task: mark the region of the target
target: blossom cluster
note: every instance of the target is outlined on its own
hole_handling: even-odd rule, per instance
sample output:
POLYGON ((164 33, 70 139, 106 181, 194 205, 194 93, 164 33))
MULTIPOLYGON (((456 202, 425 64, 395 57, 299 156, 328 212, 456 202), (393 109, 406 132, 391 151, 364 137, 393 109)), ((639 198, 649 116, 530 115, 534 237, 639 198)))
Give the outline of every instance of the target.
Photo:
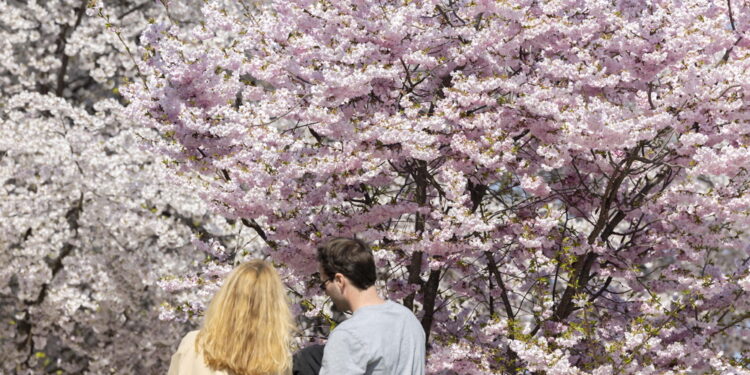
MULTIPOLYGON (((0 256, 0 350, 0 374, 99 374, 106 373, 143 374, 165 372, 171 355, 185 332, 193 327, 196 319, 187 322, 158 320, 164 302, 172 303, 175 312, 186 311, 184 297, 168 295, 159 283, 203 273, 246 255, 242 251, 252 251, 255 235, 215 214, 198 198, 198 191, 172 173, 162 159, 142 146, 159 134, 138 127, 124 114, 122 100, 113 90, 125 79, 136 80, 137 70, 127 50, 150 20, 168 19, 161 5, 122 0, 113 5, 80 1, 0 1, 0 41, 3 45, 0 63, 0 256), (90 17, 85 14, 88 5, 97 10, 90 17), (219 253, 220 246, 230 250, 219 253)), ((198 307, 207 300, 211 285, 191 290, 190 303, 198 307)), ((174 18, 193 19, 197 4, 169 10, 174 18)))
POLYGON ((594 1, 292 0, 256 3, 239 12, 209 0, 202 10, 202 22, 191 28, 171 22, 153 24, 141 37, 140 79, 121 90, 129 102, 127 116, 162 136, 152 147, 173 162, 175 171, 202 187, 202 195, 216 210, 258 233, 272 259, 290 270, 290 289, 314 312, 318 303, 305 279, 314 272, 314 244, 328 236, 357 236, 372 243, 378 257, 386 294, 417 312, 433 348, 428 367, 434 373, 456 373, 654 374, 705 371, 749 373, 740 358, 747 358, 748 262, 750 127, 748 120, 750 2, 744 1, 594 1), (504 327, 489 339, 481 328, 498 324, 504 327))

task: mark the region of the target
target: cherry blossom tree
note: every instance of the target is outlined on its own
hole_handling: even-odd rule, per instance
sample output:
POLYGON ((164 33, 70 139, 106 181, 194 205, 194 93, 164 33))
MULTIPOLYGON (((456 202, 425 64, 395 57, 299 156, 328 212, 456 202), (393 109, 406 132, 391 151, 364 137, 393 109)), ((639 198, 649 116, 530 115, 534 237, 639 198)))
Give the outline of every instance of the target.
MULTIPOLYGON (((0 63, 0 237, 0 325, 0 374, 74 373, 87 374, 113 373, 140 374, 165 372, 178 341, 196 319, 174 314, 199 309, 209 296, 202 288, 192 289, 187 302, 168 295, 162 285, 177 277, 212 280, 252 250, 253 233, 214 214, 198 197, 198 192, 170 173, 162 161, 141 146, 156 135, 154 131, 135 129, 114 89, 123 80, 136 78, 134 61, 128 50, 150 21, 169 19, 162 5, 149 1, 115 1, 99 14, 86 15, 87 0, 34 2, 0 1, 0 40, 3 45, 0 63), (158 319, 171 313, 175 320, 158 319), (160 306, 170 300, 172 307, 160 306)), ((169 15, 177 22, 196 18, 197 4, 171 5, 169 15)))
POLYGON ((274 260, 291 268, 289 279, 308 315, 319 314, 321 305, 306 281, 315 270, 314 247, 322 237, 353 234, 372 242, 381 266, 385 294, 417 312, 428 335, 430 373, 651 374, 703 372, 747 375, 750 277, 748 273, 750 126, 748 119, 750 1, 513 0, 509 1, 461 0, 335 1, 289 0, 247 5, 238 12, 208 0, 200 23, 191 28, 176 22, 156 22, 143 34, 138 52, 139 79, 121 90, 129 100, 128 115, 162 137, 154 147, 169 159, 171 168, 202 186, 207 203, 258 233, 274 260))

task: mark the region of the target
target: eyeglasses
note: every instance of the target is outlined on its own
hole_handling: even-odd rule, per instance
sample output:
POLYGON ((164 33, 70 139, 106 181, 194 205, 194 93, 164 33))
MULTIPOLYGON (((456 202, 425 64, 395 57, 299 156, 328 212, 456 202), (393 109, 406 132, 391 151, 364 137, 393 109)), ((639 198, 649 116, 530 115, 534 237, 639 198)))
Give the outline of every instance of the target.
POLYGON ((330 279, 323 280, 320 274, 316 272, 314 275, 317 278, 319 285, 318 285, 321 291, 325 291, 327 287, 327 283, 331 281, 330 279))
POLYGON ((327 287, 327 283, 331 280, 329 279, 325 279, 327 280, 321 280, 320 284, 319 285, 321 291, 326 291, 327 287))

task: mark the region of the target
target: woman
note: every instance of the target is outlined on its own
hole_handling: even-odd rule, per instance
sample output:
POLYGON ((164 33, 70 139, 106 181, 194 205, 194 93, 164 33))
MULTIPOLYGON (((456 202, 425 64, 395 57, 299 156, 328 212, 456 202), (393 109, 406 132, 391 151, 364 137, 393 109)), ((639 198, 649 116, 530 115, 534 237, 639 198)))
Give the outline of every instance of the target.
POLYGON ((294 324, 285 292, 279 276, 271 264, 262 260, 254 260, 239 266, 232 271, 210 303, 205 315, 203 325, 200 330, 188 333, 173 356, 168 375, 285 375, 291 373, 291 336, 294 329, 294 324))

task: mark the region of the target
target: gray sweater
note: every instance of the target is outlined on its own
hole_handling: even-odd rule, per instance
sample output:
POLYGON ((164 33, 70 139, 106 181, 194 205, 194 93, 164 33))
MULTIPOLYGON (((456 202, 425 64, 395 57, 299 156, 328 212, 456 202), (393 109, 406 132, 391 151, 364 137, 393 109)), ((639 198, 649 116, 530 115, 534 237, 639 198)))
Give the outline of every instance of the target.
POLYGON ((350 375, 369 374, 396 375, 423 375, 425 364, 425 333, 420 323, 409 309, 393 301, 387 301, 383 304, 361 307, 348 319, 338 325, 330 335, 325 347, 320 375, 350 375))

